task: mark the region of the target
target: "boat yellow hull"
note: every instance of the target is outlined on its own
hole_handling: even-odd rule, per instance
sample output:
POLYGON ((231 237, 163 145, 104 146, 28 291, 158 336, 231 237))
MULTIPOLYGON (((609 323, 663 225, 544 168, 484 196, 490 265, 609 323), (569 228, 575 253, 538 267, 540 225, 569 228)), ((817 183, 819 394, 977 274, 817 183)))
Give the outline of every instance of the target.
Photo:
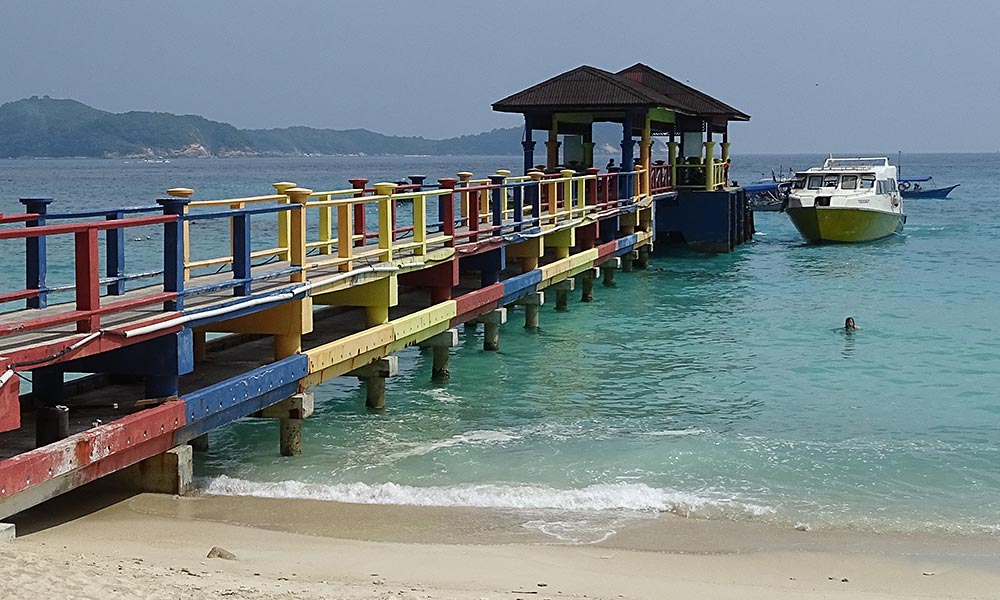
POLYGON ((902 230, 904 219, 901 214, 860 208, 824 207, 788 207, 787 212, 791 220, 806 242, 863 242, 883 238, 902 230))

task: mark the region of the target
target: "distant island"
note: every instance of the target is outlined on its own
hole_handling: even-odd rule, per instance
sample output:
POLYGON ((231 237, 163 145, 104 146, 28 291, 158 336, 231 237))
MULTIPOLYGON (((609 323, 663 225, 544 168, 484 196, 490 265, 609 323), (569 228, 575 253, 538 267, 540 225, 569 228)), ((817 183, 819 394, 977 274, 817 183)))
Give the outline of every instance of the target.
POLYGON ((339 130, 293 127, 274 129, 239 129, 229 124, 209 120, 199 116, 139 111, 118 114, 96 109, 74 100, 35 96, 0 105, 0 158, 59 157, 122 158, 303 156, 314 155, 494 155, 520 153, 521 127, 508 128, 439 140, 384 135, 363 129, 339 130))

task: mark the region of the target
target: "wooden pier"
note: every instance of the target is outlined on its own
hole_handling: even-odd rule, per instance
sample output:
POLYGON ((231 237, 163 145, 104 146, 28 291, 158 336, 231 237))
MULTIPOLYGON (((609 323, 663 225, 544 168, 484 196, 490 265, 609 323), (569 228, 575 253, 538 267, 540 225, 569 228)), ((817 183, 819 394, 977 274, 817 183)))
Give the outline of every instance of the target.
MULTIPOLYGON (((419 175, 402 185, 351 178, 350 187, 319 191, 284 181, 252 198, 199 199, 191 188, 174 188, 149 206, 57 213, 50 198, 21 199, 25 213, 0 215, 0 240, 23 257, 26 287, 0 293, 1 304, 24 303, 0 316, 0 519, 105 475, 121 472, 142 488, 181 493, 190 485, 190 447, 204 447, 208 431, 246 416, 278 420, 277 450, 289 456, 304 451, 300 425, 313 412, 312 388, 335 377, 354 376, 365 382, 367 407, 374 412, 386 407, 385 379, 396 373, 395 351, 415 345, 433 349, 433 378, 449 378, 449 348, 458 343, 458 324, 484 324, 484 350, 497 351, 509 308, 524 306, 525 327, 539 327, 539 306, 549 299, 559 311, 569 309, 571 292, 590 302, 597 277, 612 286, 616 269, 644 268, 653 244, 656 202, 676 197, 677 163, 651 162, 649 135, 656 123, 675 122, 685 107, 645 107, 641 160, 631 160, 635 106, 620 112, 596 111, 600 119, 621 119, 626 169, 594 169, 592 141, 584 162, 565 169, 559 162, 559 118, 552 119, 546 169, 534 169, 530 131, 540 114, 529 110, 524 176, 502 169, 484 178, 467 171, 432 182, 419 175), (127 231, 155 229, 163 249, 134 273, 125 268, 137 263, 127 231), (52 273, 73 273, 71 287, 48 284, 52 273), (31 393, 20 393, 21 377, 32 381, 31 393)), ((720 168, 711 154, 700 170, 709 174, 710 192, 727 190, 728 182, 712 179, 720 168)), ((578 132, 582 119, 560 116, 578 132)))

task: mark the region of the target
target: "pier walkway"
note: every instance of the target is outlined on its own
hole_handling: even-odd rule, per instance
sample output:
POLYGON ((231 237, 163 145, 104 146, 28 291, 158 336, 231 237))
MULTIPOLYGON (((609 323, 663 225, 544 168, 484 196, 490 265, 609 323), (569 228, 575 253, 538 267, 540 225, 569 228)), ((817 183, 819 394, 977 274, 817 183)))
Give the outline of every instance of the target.
POLYGON ((457 325, 483 323, 485 350, 497 350, 507 307, 524 306, 525 327, 538 326, 538 307, 548 299, 565 308, 574 288, 586 302, 598 277, 613 285, 614 269, 643 266, 653 243, 653 201, 671 194, 671 167, 662 164, 627 172, 599 173, 597 169, 517 176, 503 170, 483 179, 466 172, 431 183, 416 175, 405 185, 352 180, 350 188, 316 192, 286 181, 259 197, 198 200, 191 189, 175 188, 153 206, 56 213, 51 199, 23 199, 26 213, 0 215, 0 236, 6 252, 23 256, 25 288, 0 293, 0 412, 0 519, 100 477, 129 468, 147 475, 187 444, 203 444, 207 431, 247 416, 277 419, 282 454, 301 453, 301 423, 313 410, 312 388, 337 376, 359 377, 365 382, 368 408, 377 412, 385 407, 385 378, 395 374, 394 352, 416 344, 433 350, 433 377, 448 378, 448 349, 457 343, 457 325), (21 379, 31 380, 31 392, 21 393, 21 379), (148 252, 151 244, 160 242, 163 252, 148 252), (73 283, 49 285, 60 277, 73 283))

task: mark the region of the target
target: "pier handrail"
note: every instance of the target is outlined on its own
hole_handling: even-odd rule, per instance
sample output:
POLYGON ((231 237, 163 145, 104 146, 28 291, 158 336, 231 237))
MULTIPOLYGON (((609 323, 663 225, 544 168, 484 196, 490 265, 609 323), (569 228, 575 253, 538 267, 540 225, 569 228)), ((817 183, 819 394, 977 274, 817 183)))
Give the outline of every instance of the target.
POLYGON ((110 279, 100 277, 99 266, 98 231, 118 231, 125 228, 174 223, 178 219, 173 214, 86 222, 29 226, 24 228, 0 230, 0 239, 25 239, 27 254, 26 264, 28 273, 26 289, 0 294, 0 303, 24 299, 33 301, 27 308, 44 308, 47 304, 47 293, 75 288, 75 310, 68 310, 0 326, 0 335, 50 328, 76 322, 78 333, 94 333, 100 330, 100 315, 125 311, 136 308, 164 302, 172 298, 173 294, 153 292, 101 306, 101 289, 110 279), (58 235, 74 235, 74 263, 75 285, 56 288, 47 287, 44 283, 47 264, 46 238, 58 235))
POLYGON ((261 250, 252 251, 251 234, 251 222, 255 215, 277 214, 280 233, 284 229, 287 235, 288 229, 282 227, 282 221, 291 214, 298 215, 303 207, 299 203, 290 202, 287 193, 239 198, 191 201, 186 198, 171 198, 158 200, 166 214, 176 214, 179 222, 165 232, 165 247, 168 255, 165 259, 164 289, 177 294, 171 309, 182 310, 184 298, 232 288, 235 296, 250 296, 254 282, 286 276, 296 277, 305 267, 300 263, 286 264, 282 262, 273 269, 255 269, 254 260, 267 259, 264 264, 276 258, 280 261, 288 260, 293 244, 289 243, 261 250), (191 239, 188 226, 191 222, 230 219, 229 254, 194 260, 190 259, 191 239), (194 270, 218 266, 221 274, 228 265, 233 276, 194 285, 188 284, 194 270), (228 206, 228 210, 192 211, 191 208, 215 208, 228 206), (245 206, 271 203, 270 206, 245 206))

